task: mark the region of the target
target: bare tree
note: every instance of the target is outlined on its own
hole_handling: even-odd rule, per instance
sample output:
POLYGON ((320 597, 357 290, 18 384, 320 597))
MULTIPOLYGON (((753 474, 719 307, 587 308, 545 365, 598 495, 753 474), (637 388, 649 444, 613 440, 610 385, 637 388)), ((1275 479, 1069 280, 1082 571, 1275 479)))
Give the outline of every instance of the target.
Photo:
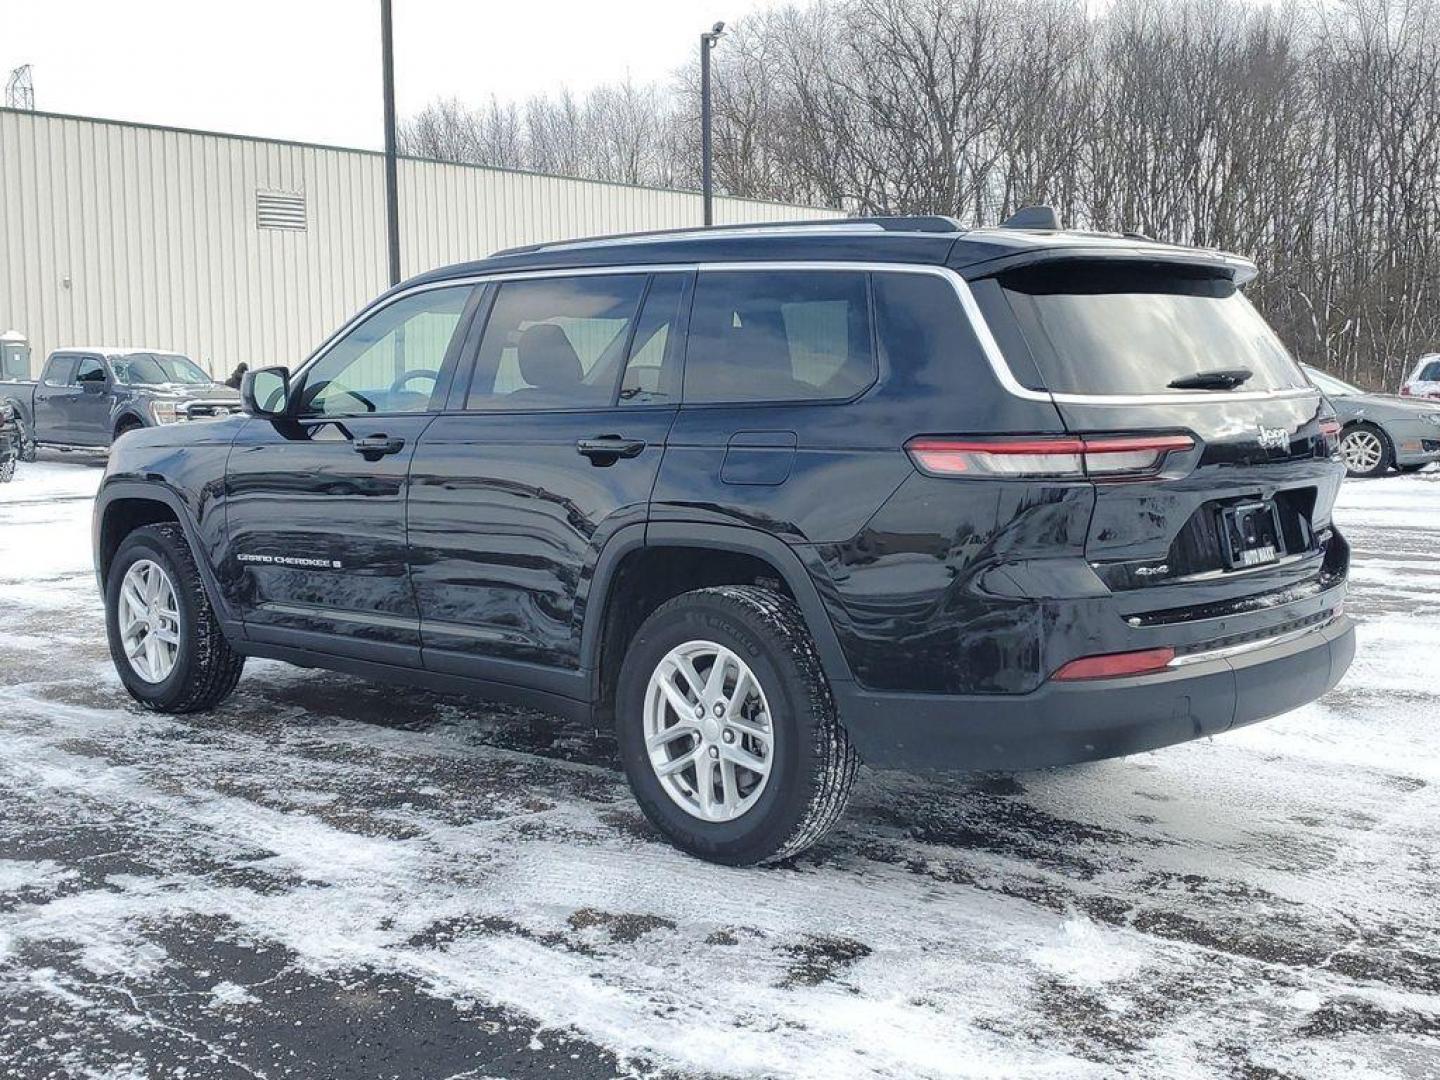
MULTIPOLYGON (((722 39, 716 57, 714 165, 718 186, 729 193, 875 213, 945 213, 967 224, 994 224, 1019 206, 1046 201, 1077 227, 1140 232, 1174 242, 1227 248, 1254 256, 1263 272, 1252 295, 1299 356, 1361 381, 1391 387, 1421 349, 1440 347, 1440 0, 1337 0, 1315 7, 1253 5, 1242 0, 1121 0, 1097 13, 1083 0, 812 0, 769 8, 744 20, 722 39)), ((578 99, 569 93, 469 108, 453 100, 435 102, 403 127, 405 151, 425 156, 645 184, 698 187, 698 69, 691 62, 668 87, 614 83, 578 99)))

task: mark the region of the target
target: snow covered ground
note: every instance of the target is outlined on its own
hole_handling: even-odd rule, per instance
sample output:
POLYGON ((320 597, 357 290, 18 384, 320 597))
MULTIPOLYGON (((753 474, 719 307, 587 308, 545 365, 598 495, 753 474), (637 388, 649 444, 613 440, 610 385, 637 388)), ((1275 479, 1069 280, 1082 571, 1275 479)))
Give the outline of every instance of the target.
POLYGON ((100 472, 92 461, 55 459, 27 467, 0 494, 0 1077, 372 1077, 591 1076, 638 1073, 799 1076, 1427 1077, 1440 1070, 1440 472, 1345 485, 1338 517, 1356 550, 1350 610, 1361 622, 1358 660, 1343 683, 1320 703, 1238 733, 1135 758, 1043 773, 946 781, 867 773, 843 827, 791 867, 759 871, 718 869, 680 856, 653 835, 631 802, 606 740, 542 716, 253 661, 235 697, 213 715, 169 719, 133 708, 111 669, 89 558, 89 501, 100 472))

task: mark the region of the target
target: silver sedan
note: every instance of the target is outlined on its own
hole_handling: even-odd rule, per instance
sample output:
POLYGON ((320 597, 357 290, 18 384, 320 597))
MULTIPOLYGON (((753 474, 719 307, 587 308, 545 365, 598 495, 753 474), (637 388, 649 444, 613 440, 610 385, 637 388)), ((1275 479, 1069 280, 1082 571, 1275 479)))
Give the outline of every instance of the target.
POLYGON ((1440 459, 1440 403, 1368 392, 1306 365, 1304 371, 1313 384, 1330 400, 1342 425, 1340 453, 1350 477, 1377 477, 1394 468, 1402 472, 1415 472, 1440 459))

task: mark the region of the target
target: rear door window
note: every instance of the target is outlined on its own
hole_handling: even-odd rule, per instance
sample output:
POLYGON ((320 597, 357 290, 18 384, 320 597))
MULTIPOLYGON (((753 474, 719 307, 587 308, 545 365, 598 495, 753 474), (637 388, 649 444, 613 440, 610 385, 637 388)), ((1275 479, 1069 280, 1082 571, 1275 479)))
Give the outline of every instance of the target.
POLYGON ((874 382, 876 372, 871 328, 868 275, 858 271, 715 271, 699 274, 691 315, 683 391, 687 403, 733 403, 800 400, 844 400, 854 396, 874 382))
POLYGON ((666 273, 655 276, 646 297, 631 344, 618 398, 620 405, 661 404, 677 404, 680 398, 679 354, 681 350, 676 331, 687 278, 681 273, 666 273))
POLYGON ((622 275, 584 275, 571 278, 543 278, 502 283, 485 327, 466 408, 474 410, 599 408, 611 406, 647 277, 643 274, 622 275))
POLYGON ((1177 268, 1074 261, 1058 263, 1002 275, 999 282, 1048 391, 1059 393, 1124 395, 1195 392, 1170 387, 1172 380, 1220 369, 1248 369, 1252 375, 1238 388, 1248 392, 1306 387, 1303 374, 1272 330, 1230 278, 1177 268))
POLYGON ((100 360, 92 357, 85 357, 80 359, 75 372, 74 379, 75 383, 98 382, 103 382, 107 379, 105 369, 100 360))

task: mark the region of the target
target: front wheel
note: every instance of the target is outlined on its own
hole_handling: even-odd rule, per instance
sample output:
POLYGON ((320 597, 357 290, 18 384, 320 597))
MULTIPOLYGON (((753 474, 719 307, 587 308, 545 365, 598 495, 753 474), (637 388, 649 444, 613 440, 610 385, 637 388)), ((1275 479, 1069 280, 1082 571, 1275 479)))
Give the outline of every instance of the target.
POLYGON ((1339 449, 1341 458, 1350 477, 1363 478, 1377 477, 1387 472, 1393 463, 1394 453, 1388 438, 1382 429, 1370 423, 1360 423, 1347 428, 1341 438, 1339 449))
POLYGON ((796 855, 821 838, 843 815, 859 762, 837 717, 831 693, 799 609, 788 598, 757 586, 724 586, 689 592, 662 605, 641 626, 624 657, 617 696, 617 731, 622 759, 635 798, 650 821, 679 849, 707 860, 733 866, 777 861, 796 855))
POLYGON ((36 442, 23 417, 19 416, 17 411, 15 422, 17 430, 16 449, 20 461, 27 463, 33 463, 37 458, 38 450, 36 442))
POLYGON ((245 658, 231 649, 218 624, 183 530, 178 524, 166 523, 138 528, 123 540, 111 564, 106 583, 107 631, 113 661, 125 689, 140 703, 159 712, 184 713, 210 709, 228 696, 238 682, 245 658))

